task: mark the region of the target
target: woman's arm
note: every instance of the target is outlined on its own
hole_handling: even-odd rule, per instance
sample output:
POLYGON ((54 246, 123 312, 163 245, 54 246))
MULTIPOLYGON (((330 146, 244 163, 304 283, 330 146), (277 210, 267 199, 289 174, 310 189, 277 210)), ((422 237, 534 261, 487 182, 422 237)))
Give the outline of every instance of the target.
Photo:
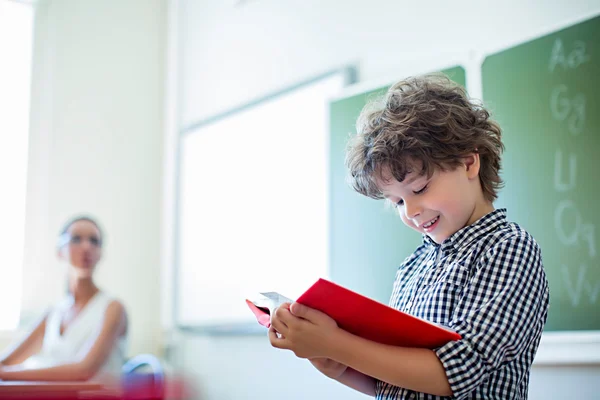
POLYGON ((47 312, 36 322, 32 330, 28 334, 24 336, 22 340, 18 342, 12 347, 6 350, 4 354, 0 358, 0 365, 13 365, 21 363, 31 356, 39 352, 42 348, 43 340, 48 312, 47 312))
POLYGON ((113 301, 107 308, 104 317, 101 330, 87 354, 79 361, 47 368, 31 369, 25 369, 21 365, 9 366, 0 368, 0 379, 5 380, 30 380, 50 381, 87 380, 91 378, 96 374, 107 358, 110 352, 115 345, 118 338, 126 332, 127 326, 127 318, 125 310, 122 304, 117 301, 113 301))

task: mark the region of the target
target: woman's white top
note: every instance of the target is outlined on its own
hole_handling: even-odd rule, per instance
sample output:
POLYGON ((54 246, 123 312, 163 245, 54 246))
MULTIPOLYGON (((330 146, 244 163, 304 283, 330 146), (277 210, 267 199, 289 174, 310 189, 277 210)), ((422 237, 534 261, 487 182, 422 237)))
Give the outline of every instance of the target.
MULTIPOLYGON (((46 320, 45 331, 42 349, 39 353, 25 360, 25 366, 29 368, 43 368, 62 364, 78 362, 83 359, 93 345, 101 330, 106 310, 108 306, 114 299, 103 292, 99 290, 88 302, 75 318, 71 321, 62 334, 60 330, 63 317, 73 304, 74 298, 70 295, 52 308, 46 320)), ((122 335, 117 340, 106 360, 92 380, 112 380, 119 378, 122 366, 125 360, 127 340, 126 335, 122 335)))

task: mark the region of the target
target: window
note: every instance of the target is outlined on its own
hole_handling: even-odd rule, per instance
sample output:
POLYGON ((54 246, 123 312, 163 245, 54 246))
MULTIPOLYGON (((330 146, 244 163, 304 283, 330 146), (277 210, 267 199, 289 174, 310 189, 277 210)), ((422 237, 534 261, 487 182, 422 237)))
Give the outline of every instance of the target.
POLYGON ((320 277, 328 277, 328 100, 342 89, 346 81, 346 73, 339 72, 250 105, 186 130, 180 140, 181 155, 179 176, 177 270, 175 294, 176 320, 179 325, 238 329, 239 325, 251 327, 258 324, 244 302, 245 298, 254 298, 260 291, 275 291, 295 299, 320 277))
POLYGON ((16 1, 0 0, 0 133, 2 137, 2 146, 0 146, 0 178, 2 186, 2 195, 0 199, 0 248, 2 252, 2 261, 0 268, 0 330, 12 330, 18 326, 20 314, 24 239, 28 142, 33 20, 34 6, 16 1))

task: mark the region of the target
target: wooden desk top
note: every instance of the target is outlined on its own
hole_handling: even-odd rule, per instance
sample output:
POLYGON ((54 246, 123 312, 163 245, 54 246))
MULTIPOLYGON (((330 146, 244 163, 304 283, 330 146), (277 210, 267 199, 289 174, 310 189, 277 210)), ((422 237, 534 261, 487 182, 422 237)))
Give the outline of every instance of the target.
POLYGON ((0 381, 0 394, 7 393, 20 393, 43 392, 70 392, 93 391, 97 391, 103 388, 103 384, 92 382, 70 381, 57 381, 53 382, 49 381, 0 381))

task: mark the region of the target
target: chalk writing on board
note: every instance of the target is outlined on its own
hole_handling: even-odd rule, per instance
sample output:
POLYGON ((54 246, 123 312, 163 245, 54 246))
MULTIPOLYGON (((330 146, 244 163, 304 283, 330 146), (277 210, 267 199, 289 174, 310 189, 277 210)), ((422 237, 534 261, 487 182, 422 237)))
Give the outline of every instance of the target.
POLYGON ((551 107, 551 111, 554 118, 560 121, 567 120, 569 132, 576 135, 582 132, 584 128, 585 118, 586 101, 585 96, 581 93, 577 93, 571 98, 568 97, 568 87, 561 83, 552 90, 550 103, 551 107))
POLYGON ((571 246, 578 245, 582 240, 587 247, 586 251, 590 258, 594 258, 596 254, 595 241, 595 230, 593 224, 582 222, 582 217, 572 200, 566 199, 560 201, 555 211, 555 226, 557 235, 562 244, 566 246, 571 246), (569 231, 565 226, 565 220, 569 219, 574 222, 574 226, 569 231))
MULTIPOLYGON (((586 255, 590 260, 596 257, 596 249, 595 226, 584 217, 571 197, 567 197, 560 200, 555 208, 554 217, 555 231, 560 243, 581 255, 586 255)), ((550 95, 550 110, 554 119, 564 124, 572 137, 584 133, 586 114, 586 99, 584 93, 572 93, 566 84, 560 83, 553 88, 550 95)), ((593 304, 597 301, 600 290, 600 283, 590 279, 588 272, 589 266, 587 262, 577 262, 578 266, 562 264, 562 273, 570 301, 573 306, 577 307, 581 301, 586 300, 593 304)), ((554 190, 566 196, 573 195, 577 185, 577 154, 572 150, 563 155, 563 149, 558 148, 555 153, 554 164, 554 190)), ((573 41, 571 51, 567 52, 561 38, 555 40, 550 55, 549 70, 552 74, 559 65, 565 71, 574 69, 591 59, 586 52, 586 44, 582 41, 573 41)))
POLYGON ((567 54, 564 47, 562 40, 559 38, 554 41, 549 63, 549 69, 550 73, 555 71, 556 66, 561 66, 564 70, 573 69, 590 60, 590 56, 586 52, 586 44, 582 41, 574 41, 571 51, 567 54))
POLYGON ((588 264, 581 264, 577 272, 576 282, 572 282, 571 269, 565 265, 562 266, 563 275, 571 303, 575 307, 579 305, 582 295, 586 295, 589 302, 593 304, 597 301, 600 290, 600 285, 596 284, 594 285, 588 281, 586 276, 588 268, 588 264))
POLYGON ((566 176, 562 176, 563 164, 563 156, 562 150, 558 149, 555 154, 554 189, 559 192, 563 192, 568 191, 574 189, 576 185, 577 167, 577 159, 575 154, 571 153, 569 154, 568 171, 568 180, 565 180, 566 176))

